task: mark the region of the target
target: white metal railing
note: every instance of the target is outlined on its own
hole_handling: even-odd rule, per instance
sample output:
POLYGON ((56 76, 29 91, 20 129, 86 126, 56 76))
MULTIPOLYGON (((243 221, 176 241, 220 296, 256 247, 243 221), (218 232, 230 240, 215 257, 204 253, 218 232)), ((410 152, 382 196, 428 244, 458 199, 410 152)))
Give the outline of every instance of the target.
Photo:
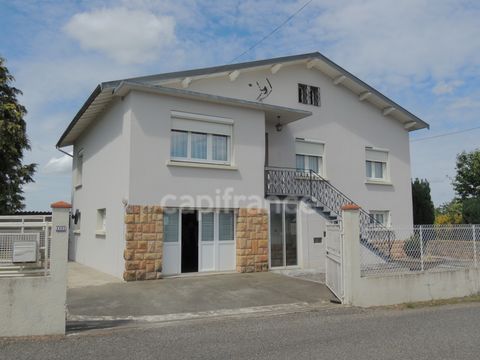
POLYGON ((369 237, 360 239, 360 250, 361 272, 362 276, 382 275, 392 275, 402 273, 411 273, 427 271, 452 270, 478 267, 480 260, 480 225, 470 225, 420 225, 407 228, 395 228, 367 230, 369 237))
POLYGON ((50 266, 50 250, 52 230, 51 215, 9 215, 7 216, 0 216, 0 276, 29 276, 48 275, 50 266), (36 250, 36 261, 32 262, 14 262, 13 256, 14 252, 14 244, 17 242, 27 242, 33 240, 37 243, 36 250))

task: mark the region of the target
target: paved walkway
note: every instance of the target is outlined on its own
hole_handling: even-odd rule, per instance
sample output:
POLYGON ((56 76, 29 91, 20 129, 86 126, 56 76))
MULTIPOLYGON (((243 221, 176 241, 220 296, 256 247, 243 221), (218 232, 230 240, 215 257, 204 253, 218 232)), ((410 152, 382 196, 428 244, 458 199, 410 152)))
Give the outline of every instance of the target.
POLYGON ((67 285, 69 289, 81 288, 86 287, 103 285, 113 283, 122 283, 123 281, 117 278, 110 275, 80 264, 75 262, 68 262, 68 283, 67 285))
POLYGON ((78 285, 69 287, 67 297, 69 315, 104 316, 118 317, 135 316, 159 315, 213 311, 285 304, 329 302, 332 296, 329 290, 322 284, 268 272, 264 273, 242 274, 237 273, 173 278, 158 280, 125 283, 90 269, 82 269, 83 266, 76 264, 70 268, 71 272, 70 279, 77 278, 68 283, 78 285), (89 275, 95 277, 90 286, 88 279, 89 275), (80 274, 74 274, 77 270, 80 274))

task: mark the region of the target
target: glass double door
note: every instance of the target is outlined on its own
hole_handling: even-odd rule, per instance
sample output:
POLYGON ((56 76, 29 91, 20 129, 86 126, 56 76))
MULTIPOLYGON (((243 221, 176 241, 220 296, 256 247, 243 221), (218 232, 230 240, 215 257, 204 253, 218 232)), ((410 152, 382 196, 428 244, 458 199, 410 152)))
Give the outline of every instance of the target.
POLYGON ((270 264, 272 268, 279 267, 295 266, 298 265, 297 229, 297 204, 291 203, 272 203, 270 206, 270 264))

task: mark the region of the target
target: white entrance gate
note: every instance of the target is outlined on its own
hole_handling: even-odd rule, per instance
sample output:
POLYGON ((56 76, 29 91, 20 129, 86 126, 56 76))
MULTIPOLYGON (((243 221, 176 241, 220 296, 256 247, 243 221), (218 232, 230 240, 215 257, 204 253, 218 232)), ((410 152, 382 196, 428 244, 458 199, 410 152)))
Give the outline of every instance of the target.
POLYGON ((344 290, 343 281, 343 242, 340 224, 328 224, 326 227, 327 236, 326 237, 326 285, 335 295, 340 301, 343 301, 344 290))

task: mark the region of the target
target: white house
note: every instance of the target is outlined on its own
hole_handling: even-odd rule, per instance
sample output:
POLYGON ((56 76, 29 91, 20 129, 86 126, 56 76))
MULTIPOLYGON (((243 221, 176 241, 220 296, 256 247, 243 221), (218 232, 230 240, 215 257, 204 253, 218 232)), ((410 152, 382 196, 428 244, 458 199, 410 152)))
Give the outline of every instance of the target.
POLYGON ((58 141, 57 147, 74 146, 72 203, 77 216, 70 244, 70 257, 79 262, 127 280, 141 280, 188 272, 235 271, 245 272, 264 271, 273 268, 297 268, 322 270, 324 266, 324 233, 327 222, 340 220, 340 207, 347 202, 355 202, 372 215, 372 221, 395 226, 412 225, 412 207, 410 177, 409 132, 428 127, 426 123, 319 53, 299 55, 101 83, 92 93, 58 141))

